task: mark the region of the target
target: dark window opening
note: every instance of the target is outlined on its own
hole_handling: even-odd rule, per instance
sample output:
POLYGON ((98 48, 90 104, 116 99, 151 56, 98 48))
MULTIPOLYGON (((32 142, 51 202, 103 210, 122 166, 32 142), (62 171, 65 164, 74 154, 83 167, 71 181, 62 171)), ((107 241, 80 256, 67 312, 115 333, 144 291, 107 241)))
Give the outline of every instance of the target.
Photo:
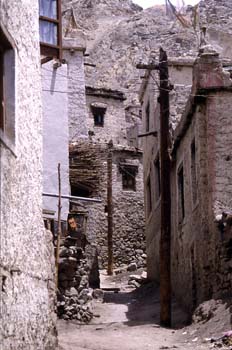
POLYGON ((0 27, 0 130, 11 142, 15 140, 15 55, 14 50, 12 46, 6 37, 2 29, 0 27))
POLYGON ((191 171, 192 189, 192 198, 193 204, 195 204, 197 200, 197 186, 196 169, 196 148, 195 141, 194 139, 191 145, 191 171))
POLYGON ((61 24, 62 20, 61 13, 61 0, 39 0, 39 10, 40 18, 39 22, 40 36, 41 54, 49 57, 53 57, 61 59, 62 39, 62 31, 61 24))
POLYGON ((0 130, 1 128, 4 132, 5 127, 5 123, 4 106, 4 95, 3 90, 4 92, 3 82, 4 78, 3 77, 4 68, 3 61, 3 54, 0 50, 0 130))
POLYGON ((178 205, 179 219, 179 223, 183 223, 182 222, 185 216, 185 206, 184 189, 184 173, 183 166, 181 166, 178 172, 178 205))
POLYGON ((81 197, 87 197, 87 198, 91 196, 91 192, 89 188, 88 187, 81 184, 77 184, 79 185, 71 185, 71 194, 72 196, 81 197))
POLYGON ((94 126, 96 126, 103 127, 104 125, 104 118, 106 110, 105 108, 95 107, 91 106, 93 107, 91 107, 94 118, 94 126))
POLYGON ((122 184, 123 190, 137 191, 136 190, 136 175, 138 170, 137 167, 131 166, 123 166, 121 170, 122 174, 122 184))
POLYGON ((154 162, 155 178, 155 197, 156 201, 160 198, 161 190, 160 172, 160 162, 159 155, 154 162))
POLYGON ((152 208, 152 199, 151 186, 150 175, 147 182, 146 191, 147 199, 146 203, 147 201, 147 210, 148 216, 151 212, 152 208))
POLYGON ((150 126, 150 104, 149 101, 146 107, 146 132, 149 132, 150 126))

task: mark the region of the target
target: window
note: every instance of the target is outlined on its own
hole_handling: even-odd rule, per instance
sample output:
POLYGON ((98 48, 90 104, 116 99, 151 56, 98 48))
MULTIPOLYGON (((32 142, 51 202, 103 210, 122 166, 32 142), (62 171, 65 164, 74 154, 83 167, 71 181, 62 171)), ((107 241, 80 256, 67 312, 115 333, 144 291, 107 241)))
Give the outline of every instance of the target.
POLYGON ((106 110, 106 108, 97 107, 91 106, 92 111, 94 118, 94 126, 103 127, 104 125, 104 118, 106 110))
POLYGON ((147 182, 146 189, 146 193, 147 201, 146 199, 147 205, 147 213, 149 217, 150 212, 151 214, 152 206, 152 200, 151 185, 150 177, 149 175, 147 182))
POLYGON ((86 186, 82 184, 78 184, 74 185, 71 185, 71 194, 72 196, 81 197, 90 197, 91 195, 91 190, 86 186))
POLYGON ((150 104, 149 101, 146 107, 146 113, 145 111, 146 117, 146 132, 149 132, 150 126, 150 104))
POLYGON ((161 191, 160 172, 160 162, 159 155, 154 162, 155 179, 155 198, 157 202, 160 197, 161 191))
POLYGON ((197 187, 196 170, 196 148, 195 141, 194 139, 191 145, 191 173, 192 191, 192 198, 193 204, 196 204, 197 198, 197 187))
POLYGON ((123 165, 122 167, 121 165, 122 181, 122 186, 123 190, 136 191, 136 177, 138 170, 137 166, 129 165, 123 165))
POLYGON ((184 172, 183 165, 179 168, 178 173, 178 211, 179 223, 183 223, 182 222, 185 216, 185 206, 184 189, 184 172))
POLYGON ((40 36, 41 54, 48 57, 55 57, 61 59, 62 39, 62 31, 61 24, 62 20, 61 13, 61 0, 39 0, 40 25, 40 36))
POLYGON ((14 144, 15 136, 15 54, 13 48, 2 29, 0 27, 0 127, 1 137, 5 142, 9 141, 14 144))
POLYGON ((0 129, 4 131, 5 127, 5 121, 4 104, 4 89, 3 85, 4 77, 3 79, 4 65, 3 61, 4 63, 3 52, 5 52, 1 50, 0 53, 0 129))

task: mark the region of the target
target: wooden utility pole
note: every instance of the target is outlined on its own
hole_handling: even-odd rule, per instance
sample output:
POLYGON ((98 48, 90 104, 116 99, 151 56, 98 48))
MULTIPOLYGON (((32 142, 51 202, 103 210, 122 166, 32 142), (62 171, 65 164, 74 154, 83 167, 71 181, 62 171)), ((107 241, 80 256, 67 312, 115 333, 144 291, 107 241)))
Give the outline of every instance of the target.
POLYGON ((61 183, 60 166, 60 162, 58 165, 58 191, 59 195, 58 200, 58 226, 57 239, 56 256, 56 287, 58 290, 58 282, 59 264, 59 258, 60 248, 61 230, 61 207, 62 209, 61 202, 61 183))
POLYGON ((112 148, 113 144, 110 140, 108 147, 109 147, 108 151, 107 164, 107 202, 108 222, 108 264, 107 271, 108 275, 112 275, 113 273, 113 216, 112 195, 112 148))
POLYGON ((169 85, 168 62, 166 53, 161 47, 160 52, 159 63, 160 85, 160 94, 159 98, 160 106, 160 152, 161 174, 161 226, 160 249, 160 317, 160 321, 163 326, 171 326, 171 265, 171 205, 170 182, 170 173, 171 167, 169 151, 169 85))

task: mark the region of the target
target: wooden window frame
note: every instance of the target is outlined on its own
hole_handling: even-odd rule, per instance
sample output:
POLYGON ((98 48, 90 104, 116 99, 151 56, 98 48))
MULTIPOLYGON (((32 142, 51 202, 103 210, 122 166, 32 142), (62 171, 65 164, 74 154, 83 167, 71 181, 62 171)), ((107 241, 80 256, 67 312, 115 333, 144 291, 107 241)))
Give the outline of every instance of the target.
POLYGON ((178 212, 179 224, 182 224, 184 220, 186 215, 185 200, 185 184, 184 169, 184 165, 182 162, 178 169, 177 175, 178 197, 178 212))
POLYGON ((137 167, 125 166, 122 169, 122 189, 125 191, 132 191, 136 192, 136 175, 138 171, 137 167), (132 179, 132 184, 131 186, 127 184, 128 182, 128 178, 132 179))
POLYGON ((158 154, 154 161, 155 183, 155 199, 157 202, 160 198, 161 194, 161 175, 160 171, 161 169, 160 162, 160 158, 159 154, 158 154))
POLYGON ((0 141, 3 142, 14 154, 15 138, 15 48, 14 43, 12 39, 4 28, 0 25, 0 141))
POLYGON ((62 17, 61 0, 56 0, 57 2, 57 19, 54 19, 49 17, 43 16, 39 16, 39 20, 42 20, 57 25, 57 45, 55 45, 40 41, 40 45, 41 55, 48 57, 56 58, 60 60, 62 60, 62 17))
POLYGON ((195 138, 194 138, 191 143, 191 180, 192 196, 192 200, 193 206, 195 206, 197 202, 198 197, 197 194, 197 169, 196 152, 197 152, 195 138))
POLYGON ((147 176, 146 187, 146 206, 147 214, 147 218, 149 218, 153 208, 152 198, 152 194, 151 179, 151 174, 149 174, 148 178, 147 176))
POLYGON ((4 33, 0 27, 0 128, 4 133, 5 129, 5 121, 6 115, 5 117, 4 98, 4 69, 5 71, 4 64, 4 55, 7 50, 9 50, 13 49, 11 45, 5 36, 4 33))
POLYGON ((4 103, 4 51, 2 47, 0 45, 0 129, 1 129, 3 133, 5 129, 5 120, 4 103))
POLYGON ((145 131, 148 132, 149 132, 150 128, 150 101, 148 101, 146 105, 145 114, 145 131))
POLYGON ((94 118, 94 127, 104 127, 104 123, 105 119, 106 108, 91 106, 91 110, 94 118), (96 118, 98 114, 100 114, 102 119, 102 123, 97 122, 97 119, 96 118))

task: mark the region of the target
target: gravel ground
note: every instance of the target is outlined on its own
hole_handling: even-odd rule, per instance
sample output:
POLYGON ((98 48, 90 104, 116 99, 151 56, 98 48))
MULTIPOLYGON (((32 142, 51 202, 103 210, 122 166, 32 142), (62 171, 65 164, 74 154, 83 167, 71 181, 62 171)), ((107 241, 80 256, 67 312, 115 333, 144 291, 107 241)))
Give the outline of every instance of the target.
MULTIPOLYGON (((231 327, 231 315, 227 304, 219 301, 214 305, 214 313, 208 322, 198 322, 186 327, 187 317, 174 300, 173 305, 173 324, 171 329, 164 328, 159 325, 159 292, 157 287, 152 284, 146 284, 136 289, 127 285, 128 277, 128 273, 126 272, 116 276, 109 277, 103 272, 101 276, 101 287, 116 287, 120 288, 120 292, 116 293, 112 292, 105 292, 103 301, 94 300, 94 312, 95 316, 89 325, 80 325, 75 322, 58 321, 59 342, 59 350, 80 350, 84 349, 93 350, 146 350, 171 349, 190 350, 197 349, 201 350, 216 349, 215 345, 211 343, 208 338, 220 336, 222 331, 228 331, 231 327)), ((203 307, 207 309, 207 302, 203 307)), ((230 346, 225 349, 231 349, 230 346)))

